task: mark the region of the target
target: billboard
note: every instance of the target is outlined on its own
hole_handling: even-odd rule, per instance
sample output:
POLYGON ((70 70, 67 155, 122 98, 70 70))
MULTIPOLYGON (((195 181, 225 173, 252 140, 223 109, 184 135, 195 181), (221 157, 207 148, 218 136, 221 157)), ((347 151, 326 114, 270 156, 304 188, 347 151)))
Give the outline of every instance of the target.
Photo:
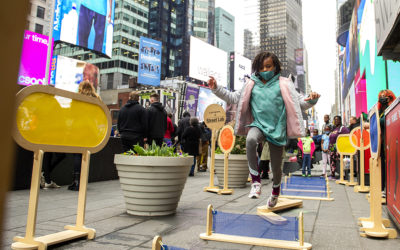
POLYGON ((197 109, 198 103, 199 91, 199 87, 194 86, 190 86, 188 85, 186 89, 185 99, 184 106, 184 111, 188 111, 190 113, 191 117, 195 117, 197 109))
POLYGON ((62 41, 74 45, 93 50, 111 57, 112 55, 113 29, 114 14, 115 4, 115 0, 55 0, 55 10, 53 24, 53 35, 54 41, 62 41))
POLYGON ((196 115, 200 121, 204 121, 204 113, 206 108, 211 104, 217 104, 221 105, 225 110, 226 108, 226 103, 215 95, 214 95, 210 89, 200 87, 199 90, 199 95, 198 100, 197 111, 196 115))
POLYGON ((160 85, 161 63, 162 47, 162 43, 159 41, 144 37, 140 37, 139 55, 138 78, 138 83, 149 85, 158 86, 160 85))
POLYGON ((48 44, 48 37, 37 33, 25 30, 23 43, 20 61, 20 65, 18 79, 18 84, 21 85, 27 86, 39 84, 41 85, 49 83, 44 83, 45 79, 45 72, 47 56, 48 44))
POLYGON ((209 76, 213 76, 217 80, 218 85, 226 87, 227 85, 227 70, 228 68, 227 63, 228 57, 226 52, 203 41, 195 37, 191 36, 190 41, 190 49, 189 76, 195 79, 203 81, 208 81, 209 76))
POLYGON ((81 82, 85 80, 90 81, 97 92, 99 80, 99 68, 92 64, 82 61, 58 55, 53 57, 52 63, 51 82, 55 87, 69 91, 74 92, 78 92, 78 87, 81 82))
POLYGON ((233 90, 241 90, 246 81, 245 75, 251 76, 251 60, 235 52, 231 52, 230 55, 230 89, 233 90))

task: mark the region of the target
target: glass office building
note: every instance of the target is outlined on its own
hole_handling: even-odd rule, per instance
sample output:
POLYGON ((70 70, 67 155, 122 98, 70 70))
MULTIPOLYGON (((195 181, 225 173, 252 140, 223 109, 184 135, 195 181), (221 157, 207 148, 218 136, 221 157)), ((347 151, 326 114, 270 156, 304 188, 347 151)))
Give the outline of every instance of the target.
POLYGON ((215 9, 215 21, 216 47, 217 47, 225 51, 229 54, 231 52, 235 50, 235 17, 223 9, 219 7, 215 9))

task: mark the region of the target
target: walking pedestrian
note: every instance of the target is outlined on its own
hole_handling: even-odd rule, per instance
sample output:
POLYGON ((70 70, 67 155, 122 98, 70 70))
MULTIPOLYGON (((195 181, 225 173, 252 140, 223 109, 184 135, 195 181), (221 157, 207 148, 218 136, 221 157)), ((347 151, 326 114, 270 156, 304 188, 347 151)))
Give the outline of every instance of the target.
POLYGON ((330 179, 335 180, 335 172, 340 163, 339 154, 337 153, 336 144, 337 137, 341 134, 347 134, 350 132, 347 127, 343 126, 342 124, 342 120, 341 116, 335 116, 334 119, 334 127, 329 136, 329 141, 330 161, 330 166, 331 174, 330 179))
POLYGON ((314 152, 315 148, 315 144, 313 140, 310 135, 310 132, 307 128, 306 133, 306 137, 304 137, 299 140, 298 145, 302 152, 303 161, 302 164, 302 176, 305 177, 307 173, 307 177, 311 177, 311 158, 314 152))
POLYGON ((291 80, 280 76, 281 70, 281 64, 277 56, 272 53, 266 52, 261 52, 254 59, 252 65, 252 74, 251 78, 243 87, 240 91, 231 92, 218 85, 215 79, 211 76, 208 84, 214 94, 226 101, 228 104, 239 103, 237 113, 235 128, 236 135, 247 135, 246 142, 246 150, 250 173, 252 178, 252 187, 249 196, 251 198, 258 198, 261 193, 261 180, 257 167, 257 153, 256 155, 257 144, 266 141, 269 145, 273 175, 272 193, 268 200, 268 206, 273 208, 277 204, 280 191, 281 178, 282 174, 281 164, 282 160, 282 154, 288 138, 287 131, 304 131, 301 111, 312 107, 317 101, 320 95, 316 93, 312 92, 308 98, 304 97, 297 92, 291 80), (288 110, 289 117, 285 114, 288 110), (290 109, 286 109, 286 104, 290 109), (246 128, 249 129, 247 134, 246 128))
POLYGON ((171 140, 174 133, 174 126, 171 119, 172 115, 173 114, 169 113, 167 115, 167 128, 164 135, 164 144, 165 142, 167 146, 170 147, 172 146, 172 140, 171 140))
POLYGON ((178 143, 182 144, 181 145, 182 151, 183 149, 184 141, 182 141, 182 135, 186 128, 190 126, 190 120, 191 116, 189 112, 187 111, 185 111, 182 116, 182 118, 178 123, 178 129, 177 133, 178 137, 178 143))
POLYGON ((325 177, 328 175, 326 175, 327 165, 330 165, 329 148, 329 140, 330 126, 326 126, 325 129, 324 133, 322 136, 321 140, 322 158, 322 166, 323 174, 320 176, 325 177))
POLYGON ((197 156, 197 166, 198 172, 206 172, 207 168, 208 153, 208 149, 210 144, 211 136, 211 132, 210 130, 205 123, 206 122, 202 122, 200 126, 201 134, 201 142, 200 148, 201 148, 199 156, 197 156))
POLYGON ((320 131, 325 131, 325 129, 328 125, 331 129, 332 128, 332 124, 330 122, 330 116, 327 114, 325 114, 324 117, 324 123, 322 127, 322 130, 320 131))
POLYGON ((194 176, 194 171, 196 163, 196 158, 199 154, 199 146, 201 134, 201 130, 199 126, 199 121, 196 117, 192 117, 190 120, 190 126, 186 128, 182 135, 182 139, 184 142, 184 152, 189 154, 190 155, 194 156, 194 161, 190 171, 189 176, 194 176))
POLYGON ((119 113, 118 118, 117 128, 121 135, 121 140, 123 147, 124 152, 131 150, 133 146, 138 144, 143 147, 144 145, 144 138, 146 137, 147 121, 147 112, 144 107, 141 106, 139 102, 139 93, 133 90, 129 95, 129 99, 127 103, 121 108, 119 113))
POLYGON ((55 167, 66 157, 66 153, 58 153, 46 152, 45 154, 44 152, 43 163, 43 170, 41 178, 41 185, 40 183, 41 188, 45 189, 56 188, 60 188, 60 186, 55 183, 51 178, 51 174, 55 167))
MULTIPOLYGON (((74 191, 79 191, 80 181, 81 166, 82 158, 82 154, 74 154, 74 165, 73 176, 73 180, 72 184, 68 186, 68 189, 74 191)), ((101 99, 97 94, 95 91, 94 87, 92 85, 89 81, 84 81, 79 84, 78 93, 91 97, 97 98, 101 100, 101 99)))
POLYGON ((160 102, 160 96, 156 93, 150 94, 150 102, 151 104, 148 110, 148 132, 147 141, 150 145, 154 141, 158 146, 162 146, 163 142, 163 139, 167 129, 167 114, 163 106, 160 102))

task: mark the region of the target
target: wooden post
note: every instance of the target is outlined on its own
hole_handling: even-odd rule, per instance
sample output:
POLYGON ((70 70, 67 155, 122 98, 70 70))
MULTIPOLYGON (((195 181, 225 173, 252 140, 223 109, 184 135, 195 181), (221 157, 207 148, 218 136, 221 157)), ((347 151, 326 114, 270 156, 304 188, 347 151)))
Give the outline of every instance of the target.
POLYGON ((212 214, 213 210, 213 206, 210 204, 209 206, 208 204, 207 213, 207 218, 206 231, 206 235, 209 236, 212 234, 213 215, 212 214))
POLYGON ((300 246, 303 246, 304 244, 304 227, 303 212, 300 212, 299 215, 298 229, 299 231, 299 242, 300 246))
POLYGON ((44 152, 41 150, 37 150, 39 151, 34 152, 34 159, 32 175, 31 182, 31 188, 30 195, 28 212, 27 219, 26 233, 25 238, 31 240, 35 237, 35 232, 37 213, 38 202, 40 186, 40 176, 42 168, 42 164, 44 152))
POLYGON ((224 153, 224 184, 223 188, 224 190, 228 189, 228 185, 229 179, 228 181, 229 176, 228 171, 228 167, 229 153, 224 153))
POLYGON ((152 246, 152 250, 161 250, 161 246, 162 238, 159 236, 155 236, 153 239, 152 246))
POLYGON ((340 179, 336 181, 336 184, 343 184, 343 185, 347 183, 349 181, 344 180, 344 169, 343 154, 340 154, 340 179))
POLYGON ((350 158, 350 180, 347 184, 346 182, 346 186, 353 186, 357 185, 357 182, 354 181, 354 166, 353 155, 351 155, 350 158))
MULTIPOLYGON (((364 161, 365 163, 365 159, 364 150, 366 149, 360 149, 360 185, 354 187, 354 191, 357 192, 364 193, 369 192, 370 188, 369 186, 365 186, 365 166, 364 161)), ((370 166, 371 168, 371 163, 370 166)))

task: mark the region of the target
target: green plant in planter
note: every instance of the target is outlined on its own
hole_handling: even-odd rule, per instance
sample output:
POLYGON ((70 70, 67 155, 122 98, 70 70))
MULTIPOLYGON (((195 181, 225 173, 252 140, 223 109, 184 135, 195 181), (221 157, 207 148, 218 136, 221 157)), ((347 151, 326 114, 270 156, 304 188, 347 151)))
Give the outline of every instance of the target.
POLYGON ((168 147, 164 142, 161 147, 159 146, 153 141, 152 145, 151 145, 146 149, 142 147, 138 144, 134 145, 133 149, 130 150, 124 153, 124 155, 141 156, 151 156, 170 157, 186 157, 189 155, 186 153, 178 152, 176 153, 174 147, 168 147))
MULTIPOLYGON (((242 154, 242 155, 246 154, 246 137, 242 136, 236 136, 235 140, 235 144, 231 152, 231 154, 242 154)), ((217 147, 215 153, 218 154, 223 154, 222 149, 221 151, 220 147, 217 147)))

